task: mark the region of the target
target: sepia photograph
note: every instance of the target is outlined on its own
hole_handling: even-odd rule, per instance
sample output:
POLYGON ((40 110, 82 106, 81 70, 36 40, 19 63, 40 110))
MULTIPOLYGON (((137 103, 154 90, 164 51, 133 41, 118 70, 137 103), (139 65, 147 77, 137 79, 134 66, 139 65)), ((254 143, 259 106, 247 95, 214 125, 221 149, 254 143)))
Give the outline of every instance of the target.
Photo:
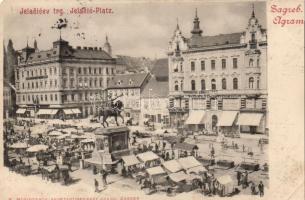
MULTIPOLYGON (((21 191, 30 190, 35 184, 35 191, 30 194, 48 195, 49 199, 55 200, 67 193, 71 197, 112 197, 116 200, 163 199, 195 199, 231 197, 263 198, 270 189, 269 170, 269 118, 268 55, 267 3, 263 1, 217 2, 168 2, 116 3, 78 0, 68 3, 22 4, 10 5, 11 12, 3 16, 3 166, 9 180, 14 180, 15 187, 22 187, 21 191)), ((16 192, 13 196, 20 200, 27 198, 16 192)))

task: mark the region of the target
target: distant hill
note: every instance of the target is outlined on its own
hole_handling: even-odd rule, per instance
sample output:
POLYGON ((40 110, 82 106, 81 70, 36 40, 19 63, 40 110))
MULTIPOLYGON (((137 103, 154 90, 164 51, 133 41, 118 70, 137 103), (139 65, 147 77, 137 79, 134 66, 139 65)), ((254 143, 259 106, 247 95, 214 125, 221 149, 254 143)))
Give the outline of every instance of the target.
POLYGON ((134 57, 122 55, 118 55, 116 56, 117 62, 117 64, 126 66, 126 70, 130 72, 151 71, 151 70, 153 67, 154 60, 144 57, 134 57))

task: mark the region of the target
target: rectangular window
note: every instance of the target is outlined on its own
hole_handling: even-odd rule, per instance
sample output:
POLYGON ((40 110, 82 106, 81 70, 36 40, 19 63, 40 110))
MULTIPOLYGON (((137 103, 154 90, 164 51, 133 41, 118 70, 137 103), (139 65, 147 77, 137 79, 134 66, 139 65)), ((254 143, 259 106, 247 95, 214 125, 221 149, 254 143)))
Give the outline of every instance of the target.
POLYGON ((87 68, 84 68, 83 71, 83 72, 86 76, 87 72, 87 68))
POLYGON ((78 68, 78 73, 81 74, 81 68, 78 68))
POLYGON ((222 59, 222 69, 226 69, 226 59, 222 59))
POLYGON ((191 64, 191 70, 192 72, 195 71, 195 61, 192 61, 191 64))
POLYGON ((215 70, 215 60, 211 60, 211 70, 215 70))
POLYGON ((57 94, 55 94, 55 101, 57 101, 57 94))
POLYGON ((235 70, 238 66, 238 62, 237 58, 233 58, 233 67, 235 70))
POLYGON ((99 74, 103 73, 101 72, 101 68, 99 68, 99 74))
POLYGON ((205 71, 205 61, 201 61, 201 71, 205 71))
POLYGON ((94 74, 96 74, 96 68, 94 68, 94 74))

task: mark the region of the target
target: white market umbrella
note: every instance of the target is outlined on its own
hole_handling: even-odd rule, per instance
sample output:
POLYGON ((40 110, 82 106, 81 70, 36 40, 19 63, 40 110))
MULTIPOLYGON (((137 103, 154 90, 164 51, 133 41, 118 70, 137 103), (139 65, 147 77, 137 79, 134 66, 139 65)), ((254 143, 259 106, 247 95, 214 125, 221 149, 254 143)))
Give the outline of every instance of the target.
POLYGON ((63 133, 58 131, 52 131, 47 135, 52 136, 59 136, 63 135, 63 133))
POLYGON ((30 147, 25 151, 29 152, 33 152, 46 151, 49 147, 47 145, 43 145, 42 144, 38 145, 35 145, 30 147))
POLYGON ((10 146, 10 148, 17 149, 24 149, 29 147, 26 143, 22 143, 18 142, 20 143, 15 143, 10 146))

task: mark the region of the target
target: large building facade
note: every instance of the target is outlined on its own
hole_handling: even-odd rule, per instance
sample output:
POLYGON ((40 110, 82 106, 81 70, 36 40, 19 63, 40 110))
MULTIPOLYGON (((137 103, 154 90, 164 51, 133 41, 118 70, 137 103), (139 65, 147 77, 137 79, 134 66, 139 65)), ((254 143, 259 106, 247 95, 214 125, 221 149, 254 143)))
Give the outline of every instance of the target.
POLYGON ((72 115, 84 116, 93 115, 96 111, 96 105, 98 98, 91 97, 102 96, 109 82, 115 74, 116 61, 111 57, 111 47, 107 39, 103 49, 96 47, 78 47, 74 48, 66 41, 61 39, 53 42, 53 46, 50 50, 42 51, 38 51, 36 42, 34 49, 28 46, 21 51, 18 60, 18 65, 16 66, 15 75, 17 103, 19 109, 18 113, 25 116, 60 117, 68 117, 72 115))
POLYGON ((133 123, 138 124, 140 123, 141 105, 141 94, 150 77, 150 73, 137 73, 133 74, 121 74, 117 75, 111 80, 107 89, 107 92, 109 96, 113 99, 117 99, 122 101, 124 105, 124 111, 123 113, 124 117, 133 119, 133 123))
POLYGON ((242 32, 212 36, 203 36, 196 10, 196 12, 190 38, 185 38, 182 33, 178 25, 169 44, 168 58, 169 66, 169 99, 170 103, 169 108, 171 126, 177 127, 182 126, 186 126, 193 130, 200 130, 205 129, 209 131, 253 133, 266 133, 268 115, 267 108, 267 39, 266 30, 262 28, 253 11, 247 25, 247 28, 242 32))

